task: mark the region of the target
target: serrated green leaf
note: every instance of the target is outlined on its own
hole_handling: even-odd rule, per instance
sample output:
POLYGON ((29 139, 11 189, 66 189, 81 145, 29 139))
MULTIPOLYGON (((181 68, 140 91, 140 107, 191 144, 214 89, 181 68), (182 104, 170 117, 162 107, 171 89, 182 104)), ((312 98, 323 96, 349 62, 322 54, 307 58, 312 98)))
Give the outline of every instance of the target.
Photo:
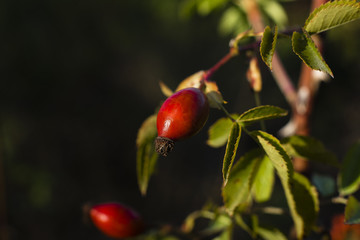
POLYGON ((341 195, 348 195, 353 193, 359 189, 360 185, 360 140, 359 140, 352 146, 346 154, 342 166, 340 170, 338 181, 339 185, 339 191, 341 195))
POLYGON ((304 136, 294 135, 281 140, 282 145, 290 156, 295 157, 307 159, 313 161, 330 165, 335 167, 339 167, 339 164, 335 155, 330 151, 326 149, 322 142, 312 137, 308 136, 304 136))
POLYGON ((142 195, 145 195, 146 193, 149 181, 154 171, 158 158, 158 154, 155 152, 154 141, 157 136, 156 120, 157 116, 154 114, 146 119, 143 123, 138 132, 136 141, 137 147, 137 175, 139 188, 142 195))
POLYGON ((231 168, 233 164, 236 154, 238 147, 239 142, 241 135, 241 129, 238 123, 234 122, 232 126, 225 152, 225 154, 223 162, 223 169, 222 169, 224 185, 228 184, 227 183, 231 168))
POLYGON ((297 230, 298 236, 302 239, 303 234, 299 235, 300 231, 306 234, 310 233, 310 232, 315 225, 317 218, 319 210, 319 206, 318 195, 316 190, 314 186, 312 186, 308 179, 304 176, 300 174, 295 172, 294 175, 291 190, 292 195, 295 202, 295 208, 296 214, 300 217, 302 221, 301 225, 303 225, 301 230, 300 226, 297 226, 297 230))
POLYGON ((257 232, 260 237, 265 240, 285 240, 287 239, 283 233, 279 230, 275 228, 272 228, 258 227, 257 232))
POLYGON ((348 224, 359 224, 360 222, 360 202, 353 196, 349 196, 345 209, 345 223, 348 224))
POLYGON ((231 214, 237 206, 247 203, 250 196, 250 192, 254 171, 258 163, 263 159, 263 153, 260 149, 256 149, 248 152, 235 163, 230 173, 227 184, 223 187, 222 191, 223 199, 225 206, 231 214))
POLYGON ((259 166, 254 177, 252 191, 256 202, 264 202, 269 200, 271 196, 273 190, 275 179, 274 172, 274 168, 270 160, 267 156, 264 156, 262 160, 260 161, 259 166))
POLYGON ((293 166, 290 158, 285 150, 280 143, 278 139, 271 135, 265 132, 261 131, 252 131, 251 134, 264 150, 271 161, 277 172, 279 176, 284 182, 288 182, 292 178, 293 172, 293 166))
POLYGON ((265 64, 272 70, 272 59, 275 51, 276 41, 277 43, 278 29, 276 25, 273 31, 269 26, 267 26, 264 31, 260 46, 260 54, 265 64))
POLYGON ((287 111, 281 108, 274 106, 266 105, 262 105, 264 106, 259 106, 251 109, 245 112, 238 117, 237 121, 240 123, 250 124, 258 121, 282 117, 287 115, 287 111))
POLYGON ((331 70, 323 58, 321 54, 318 50, 315 44, 308 33, 305 30, 303 33, 295 32, 293 33, 292 38, 292 47, 294 52, 299 56, 302 61, 312 69, 322 71, 329 74, 329 75, 333 77, 333 74, 331 70))
POLYGON ((318 208, 317 194, 315 188, 312 187, 307 179, 299 174, 294 174, 293 166, 290 158, 281 144, 280 141, 268 133, 260 131, 253 131, 251 134, 264 150, 267 155, 272 162, 281 181, 285 194, 290 212, 295 225, 296 232, 298 239, 302 239, 304 235, 308 233, 313 226, 314 222, 316 219, 318 208))
POLYGON ((360 18, 360 3, 353 0, 341 0, 337 1, 330 1, 324 4, 317 8, 310 14, 305 23, 304 29, 310 34, 314 34, 322 32, 336 27, 341 25, 355 20, 360 18))
MULTIPOLYGON (((233 121, 229 118, 220 118, 211 126, 210 127, 208 131, 208 137, 207 144, 212 147, 217 148, 225 145, 228 139, 232 127, 233 121)), ((236 114, 231 114, 232 118, 236 119, 239 116, 236 114)))

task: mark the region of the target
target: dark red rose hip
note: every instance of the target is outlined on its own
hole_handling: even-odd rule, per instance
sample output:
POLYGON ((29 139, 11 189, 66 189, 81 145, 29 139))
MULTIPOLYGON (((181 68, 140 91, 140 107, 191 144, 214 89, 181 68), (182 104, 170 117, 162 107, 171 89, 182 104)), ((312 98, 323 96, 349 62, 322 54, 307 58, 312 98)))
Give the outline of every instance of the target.
POLYGON ((133 210, 119 203, 105 203, 101 204, 95 205, 90 209, 90 217, 96 227, 100 230, 106 235, 113 238, 118 238, 118 239, 130 237, 138 235, 143 231, 144 227, 143 221, 139 215, 133 210))
POLYGON ((166 100, 161 107, 157 116, 157 126, 158 136, 155 141, 155 147, 157 152, 165 157, 173 149, 175 141, 185 139, 196 134, 205 124, 209 114, 209 103, 205 94, 199 88, 185 88, 175 93, 166 100))

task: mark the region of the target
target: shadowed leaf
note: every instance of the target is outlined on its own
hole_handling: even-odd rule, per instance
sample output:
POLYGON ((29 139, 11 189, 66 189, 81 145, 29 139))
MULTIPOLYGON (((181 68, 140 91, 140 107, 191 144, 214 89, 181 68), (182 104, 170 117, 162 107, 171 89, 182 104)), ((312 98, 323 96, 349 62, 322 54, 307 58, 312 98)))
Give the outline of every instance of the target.
POLYGON ((148 187, 149 180, 153 173, 157 162, 158 156, 155 150, 154 141, 157 136, 156 120, 157 116, 154 114, 146 119, 143 123, 138 132, 136 141, 137 147, 137 175, 139 188, 142 195, 145 195, 148 187))

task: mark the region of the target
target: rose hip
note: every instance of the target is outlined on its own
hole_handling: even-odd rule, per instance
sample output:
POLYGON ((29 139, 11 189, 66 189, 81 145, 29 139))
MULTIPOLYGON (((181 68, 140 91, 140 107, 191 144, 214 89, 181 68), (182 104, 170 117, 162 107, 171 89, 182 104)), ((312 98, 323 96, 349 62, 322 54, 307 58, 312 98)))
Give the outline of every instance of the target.
POLYGON ((143 231, 144 227, 143 221, 139 215, 133 210, 119 203, 104 203, 102 204, 94 205, 90 210, 90 217, 96 227, 100 230, 106 235, 113 238, 125 238, 135 236, 139 234, 143 231))
POLYGON ((194 135, 205 125, 209 114, 209 103, 205 94, 199 88, 185 88, 175 93, 166 100, 161 107, 157 116, 157 126, 158 136, 155 141, 155 147, 157 152, 165 157, 173 149, 175 141, 185 139, 194 135))

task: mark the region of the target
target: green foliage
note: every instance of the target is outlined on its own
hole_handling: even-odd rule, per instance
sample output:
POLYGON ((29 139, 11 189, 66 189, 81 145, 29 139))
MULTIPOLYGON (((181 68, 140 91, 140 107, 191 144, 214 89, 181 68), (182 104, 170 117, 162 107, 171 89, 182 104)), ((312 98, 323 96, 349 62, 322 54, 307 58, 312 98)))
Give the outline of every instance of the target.
POLYGON ((219 22, 218 29, 219 33, 223 35, 228 35, 236 33, 243 32, 249 29, 249 25, 247 21, 246 15, 242 9, 240 7, 236 6, 230 6, 229 8, 225 10, 219 22))
POLYGON ((303 158, 308 160, 317 162, 336 167, 340 167, 336 157, 332 152, 325 148, 325 146, 318 140, 314 138, 309 136, 304 136, 294 135, 289 137, 288 137, 281 140, 281 143, 286 150, 289 155, 293 157, 303 158))
POLYGON ((312 177, 312 181, 314 185, 317 189, 320 195, 321 195, 324 197, 329 197, 335 194, 336 192, 336 183, 333 177, 325 175, 315 173, 312 177))
POLYGON ((222 169, 224 185, 226 185, 230 172, 232 166, 235 158, 239 143, 241 135, 241 129, 238 123, 234 122, 232 126, 225 152, 225 154, 223 162, 223 169, 222 169))
POLYGON ((251 195, 250 194, 253 176, 258 164, 263 158, 263 152, 258 149, 253 150, 248 152, 236 162, 230 173, 229 178, 227 184, 223 188, 222 192, 224 204, 230 214, 234 212, 235 208, 243 206, 247 204, 251 195))
POLYGON ((277 40, 278 32, 276 25, 273 31, 269 26, 267 26, 264 31, 263 36, 261 42, 260 48, 260 52, 262 59, 268 67, 272 70, 272 59, 275 52, 275 48, 277 40))
POLYGON ((258 235, 263 239, 266 240, 285 240, 287 239, 283 233, 277 229, 276 228, 272 228, 258 227, 257 230, 258 235))
POLYGON ((158 155, 155 150, 154 141, 157 136, 156 121, 156 115, 152 115, 145 120, 139 130, 136 141, 137 147, 137 171, 138 183, 141 193, 145 196, 147 189, 150 178, 153 173, 158 159, 158 155))
POLYGON ((253 183, 253 192, 254 198, 256 202, 264 202, 269 200, 271 196, 273 189, 275 180, 274 169, 274 168, 269 158, 268 158, 265 154, 263 158, 260 162, 257 171, 255 171, 253 183))
POLYGON ((294 172, 291 160, 279 140, 265 132, 259 131, 255 131, 251 134, 258 142, 272 162, 281 181, 287 201, 295 226, 297 237, 300 239, 311 230, 316 219, 318 210, 318 204, 316 191, 314 189, 306 178, 298 174, 293 174, 294 172))
POLYGON ((350 224, 360 224, 360 202, 353 196, 349 196, 348 201, 345 208, 345 223, 350 224))
POLYGON ((357 141, 349 150, 346 155, 340 170, 338 181, 339 189, 341 195, 348 195, 353 193, 359 189, 360 185, 360 141, 357 141))
MULTIPOLYGON (((220 147, 225 145, 228 139, 233 123, 231 119, 229 118, 220 118, 209 128, 208 133, 209 136, 207 142, 208 145, 215 148, 220 147)), ((231 117, 235 119, 238 118, 238 114, 232 114, 231 117)))
POLYGON ((308 65, 310 68, 328 73, 329 75, 333 77, 333 73, 329 67, 326 63, 309 34, 305 31, 302 32, 304 33, 294 32, 292 38, 292 43, 293 51, 302 59, 304 63, 308 65))
POLYGON ((274 106, 267 105, 263 106, 259 106, 251 109, 245 112, 238 117, 237 122, 248 125, 259 121, 277 118, 282 117, 287 115, 287 111, 281 108, 274 106))
POLYGON ((322 32, 336 27, 355 20, 360 18, 360 3, 354 0, 337 0, 335 1, 330 1, 323 5, 313 11, 307 19, 305 23, 304 29, 310 34, 314 34, 322 32))

